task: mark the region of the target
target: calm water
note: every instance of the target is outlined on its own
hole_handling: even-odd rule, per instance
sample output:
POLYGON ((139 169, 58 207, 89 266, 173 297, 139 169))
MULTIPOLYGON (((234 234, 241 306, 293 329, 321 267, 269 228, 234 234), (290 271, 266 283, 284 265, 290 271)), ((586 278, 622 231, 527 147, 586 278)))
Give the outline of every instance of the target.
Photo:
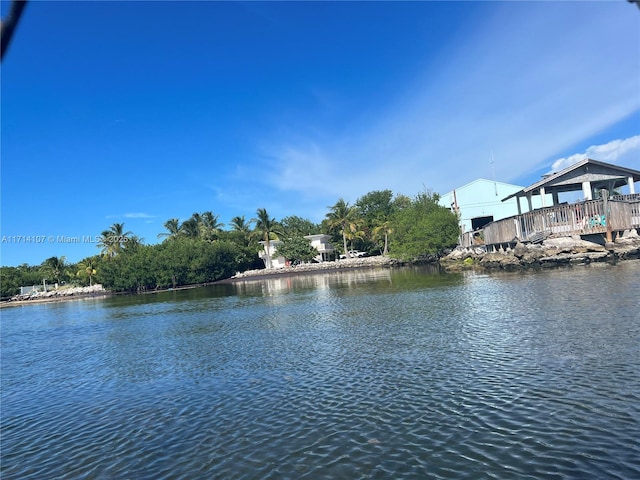
POLYGON ((89 300, 3 309, 1 315, 1 479, 358 479, 362 478, 577 479, 640 479, 640 261, 621 264, 515 274, 440 274, 424 269, 374 270, 256 281, 154 295, 89 300))

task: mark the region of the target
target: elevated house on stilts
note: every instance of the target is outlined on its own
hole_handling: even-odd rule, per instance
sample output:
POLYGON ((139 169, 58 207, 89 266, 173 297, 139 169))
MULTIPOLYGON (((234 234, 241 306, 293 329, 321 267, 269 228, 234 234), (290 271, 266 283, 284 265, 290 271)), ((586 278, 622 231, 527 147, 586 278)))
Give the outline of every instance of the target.
POLYGON ((525 243, 529 242, 538 243, 549 237, 596 236, 605 242, 611 242, 616 236, 627 230, 640 228, 640 194, 636 193, 635 183, 640 182, 640 171, 590 159, 585 159, 559 172, 547 176, 535 183, 505 197, 502 202, 516 197, 519 214, 489 223, 483 227, 482 232, 470 232, 462 235, 461 246, 471 246, 477 243, 478 236, 482 238, 484 244, 491 250, 512 246, 519 242, 525 243), (561 202, 560 195, 568 192, 582 192, 580 200, 572 202, 561 202), (542 200, 542 206, 536 209, 532 209, 532 200, 534 196, 542 200), (624 187, 629 191, 622 195, 617 190, 624 187), (552 205, 544 205, 550 196, 552 200, 552 205))

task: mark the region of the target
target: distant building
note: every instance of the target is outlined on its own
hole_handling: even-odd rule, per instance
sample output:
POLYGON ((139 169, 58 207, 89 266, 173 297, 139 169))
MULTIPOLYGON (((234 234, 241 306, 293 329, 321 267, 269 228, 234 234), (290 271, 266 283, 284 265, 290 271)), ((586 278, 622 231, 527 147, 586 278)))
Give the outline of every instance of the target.
POLYGON ((328 261, 334 259, 334 248, 330 242, 331 236, 324 234, 317 234, 313 235, 308 235, 303 237, 310 240, 312 246, 318 250, 319 254, 315 260, 321 262, 328 261))
MULTIPOLYGON (((334 258, 334 249, 332 245, 329 241, 331 237, 329 235, 321 234, 317 234, 313 235, 307 235, 304 238, 309 240, 311 245, 319 252, 314 261, 321 262, 331 260, 334 258)), ((273 240, 269 242, 269 252, 271 263, 271 268, 275 269, 287 267, 287 258, 280 256, 276 256, 277 247, 282 243, 280 240, 273 240)), ((269 268, 267 257, 266 241, 261 241, 260 244, 263 245, 263 249, 257 255, 263 260, 266 268, 269 268)))
MULTIPOLYGON (((508 246, 518 242, 539 242, 552 235, 557 237, 582 236, 601 236, 604 242, 612 242, 615 236, 623 232, 640 228, 640 194, 636 194, 636 183, 640 182, 640 171, 586 158, 558 172, 545 176, 540 180, 529 186, 512 193, 503 198, 503 203, 510 203, 518 199, 518 206, 527 208, 519 210, 512 218, 497 219, 483 228, 482 239, 485 245, 498 246, 508 246), (536 205, 535 199, 544 199, 543 205, 536 205)), ((475 243, 475 235, 471 239, 464 234, 460 245, 467 246, 475 243)))
MULTIPOLYGON (((459 222, 462 233, 482 228, 488 223, 518 214, 519 210, 516 198, 503 201, 504 198, 522 191, 523 187, 516 185, 484 179, 478 179, 444 194, 439 200, 439 204, 449 208, 455 213, 459 214, 459 222)), ((532 199, 535 208, 542 207, 542 201, 538 195, 532 199)))
POLYGON ((263 249, 258 254, 259 258, 263 260, 266 268, 271 268, 275 269, 280 268, 284 268, 286 265, 286 259, 281 256, 275 256, 277 248, 282 242, 278 240, 271 240, 269 243, 269 254, 271 263, 271 267, 269 267, 268 263, 266 243, 265 241, 258 242, 263 245, 263 249))

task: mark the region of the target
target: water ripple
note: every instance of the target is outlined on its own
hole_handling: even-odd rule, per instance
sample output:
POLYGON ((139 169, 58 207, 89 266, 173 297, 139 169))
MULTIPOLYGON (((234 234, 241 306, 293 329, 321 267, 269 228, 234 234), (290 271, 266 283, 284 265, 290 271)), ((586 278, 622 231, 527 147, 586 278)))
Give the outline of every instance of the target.
POLYGON ((79 478, 94 479, 159 479, 416 478, 525 479, 640 478, 640 320, 626 312, 636 302, 638 266, 615 267, 611 283, 595 285, 588 269, 531 274, 443 276, 417 270, 369 272, 358 277, 341 274, 278 281, 155 296, 108 299, 100 305, 27 309, 3 312, 2 351, 2 456, 0 472, 3 479, 79 478), (614 305, 595 306, 585 300, 614 293, 623 309, 616 313, 614 305))

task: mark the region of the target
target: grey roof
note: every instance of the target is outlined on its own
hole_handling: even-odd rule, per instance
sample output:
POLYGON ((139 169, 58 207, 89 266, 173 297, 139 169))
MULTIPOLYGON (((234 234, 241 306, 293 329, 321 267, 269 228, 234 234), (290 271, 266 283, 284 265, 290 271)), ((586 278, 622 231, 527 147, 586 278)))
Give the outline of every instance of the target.
POLYGON ((532 194, 539 194, 541 187, 545 189, 546 193, 558 192, 577 191, 582 189, 582 183, 587 180, 593 184, 599 183, 604 185, 610 183, 615 188, 626 184, 629 177, 632 177, 634 182, 640 181, 640 171, 603 162, 587 158, 576 163, 567 168, 553 174, 546 176, 539 181, 523 189, 504 198, 502 202, 513 197, 520 197, 532 194))

